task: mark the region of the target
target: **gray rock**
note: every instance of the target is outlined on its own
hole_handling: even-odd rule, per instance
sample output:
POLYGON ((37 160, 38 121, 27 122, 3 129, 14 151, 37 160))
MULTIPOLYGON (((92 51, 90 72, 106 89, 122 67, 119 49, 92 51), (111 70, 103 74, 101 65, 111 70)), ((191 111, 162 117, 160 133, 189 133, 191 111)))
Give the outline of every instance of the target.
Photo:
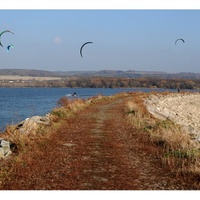
POLYGON ((4 158, 11 154, 12 152, 10 148, 11 143, 10 142, 5 140, 1 138, 0 141, 0 158, 4 158))
POLYGON ((50 118, 47 116, 35 116, 28 118, 25 120, 17 124, 16 129, 17 130, 21 133, 24 134, 36 131, 38 127, 39 124, 43 124, 47 125, 50 124, 50 118))

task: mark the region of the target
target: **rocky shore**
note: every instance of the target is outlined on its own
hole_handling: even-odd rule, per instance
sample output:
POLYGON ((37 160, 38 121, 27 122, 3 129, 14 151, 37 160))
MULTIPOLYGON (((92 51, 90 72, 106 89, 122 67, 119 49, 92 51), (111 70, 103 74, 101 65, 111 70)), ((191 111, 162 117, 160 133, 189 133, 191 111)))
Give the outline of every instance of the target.
POLYGON ((156 117, 162 120, 169 119, 176 123, 180 125, 190 134, 191 138, 191 139, 196 140, 200 143, 200 93, 172 93, 174 94, 164 95, 160 94, 154 95, 150 95, 145 101, 146 106, 150 113, 154 115, 156 117))
MULTIPOLYGON (((50 123, 50 114, 45 115, 47 116, 35 116, 28 118, 23 121, 19 122, 18 124, 14 125, 14 132, 16 132, 16 131, 21 134, 34 134, 36 131, 39 125, 42 124, 49 125, 50 123)), ((16 146, 15 144, 10 142, 3 138, 0 138, 0 158, 5 158, 11 154, 12 154, 13 149, 17 147, 16 146)))

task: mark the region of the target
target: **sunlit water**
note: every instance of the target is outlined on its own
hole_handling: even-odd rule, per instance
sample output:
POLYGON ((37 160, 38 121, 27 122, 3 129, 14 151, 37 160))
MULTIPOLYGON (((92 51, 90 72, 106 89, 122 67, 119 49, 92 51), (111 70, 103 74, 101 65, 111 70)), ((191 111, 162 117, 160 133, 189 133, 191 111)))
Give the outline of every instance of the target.
MULTIPOLYGON (((149 92, 153 90, 158 91, 163 91, 163 89, 144 89, 139 88, 129 89, 107 89, 99 88, 97 89, 87 88, 32 88, 0 88, 0 131, 3 131, 7 125, 15 124, 29 117, 37 115, 43 116, 48 113, 54 108, 58 106, 57 103, 60 98, 64 96, 70 97, 75 91, 78 98, 82 98, 86 99, 100 94, 106 96, 107 96, 122 92, 128 92, 126 91, 133 92, 138 91, 149 92)), ((172 91, 177 91, 175 90, 169 90, 172 91)))

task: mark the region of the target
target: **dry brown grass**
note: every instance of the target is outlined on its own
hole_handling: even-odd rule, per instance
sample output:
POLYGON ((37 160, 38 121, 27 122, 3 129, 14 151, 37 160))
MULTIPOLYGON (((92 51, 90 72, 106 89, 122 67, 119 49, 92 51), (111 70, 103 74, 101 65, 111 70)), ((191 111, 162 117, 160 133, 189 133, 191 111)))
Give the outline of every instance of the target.
POLYGON ((52 116, 52 121, 57 122, 55 121, 59 122, 62 118, 65 118, 71 116, 71 114, 75 113, 75 112, 80 110, 98 101, 101 101, 102 99, 109 98, 101 95, 98 95, 93 97, 87 99, 87 100, 75 98, 74 99, 70 99, 66 97, 63 97, 59 99, 57 103, 58 105, 58 107, 53 109, 51 112, 52 116))
MULTIPOLYGON (((51 159, 47 163, 49 171, 54 170, 51 165, 53 155, 51 154, 53 143, 56 143, 62 140, 62 138, 57 139, 58 132, 62 132, 64 126, 66 130, 71 128, 68 126, 76 126, 78 130, 81 128, 79 123, 74 123, 74 119, 69 118, 73 115, 76 116, 78 111, 85 108, 83 111, 87 113, 87 106, 97 102, 103 101, 106 98, 111 102, 113 98, 117 98, 125 96, 128 96, 129 100, 126 105, 122 108, 126 114, 127 118, 134 128, 135 132, 134 134, 141 134, 141 137, 147 135, 150 143, 161 149, 162 154, 159 154, 159 158, 162 160, 163 166, 170 167, 172 171, 179 173, 180 172, 199 175, 200 173, 199 152, 195 145, 181 129, 181 128, 169 120, 161 121, 154 118, 148 111, 143 100, 150 94, 142 93, 122 93, 110 97, 105 97, 101 95, 87 100, 74 99, 72 100, 65 98, 60 99, 58 103, 59 107, 55 108, 51 113, 52 120, 50 126, 40 126, 37 131, 37 134, 30 134, 22 135, 15 131, 13 126, 7 128, 6 133, 1 136, 18 145, 17 146, 17 150, 10 158, 3 160, 0 164, 0 186, 2 181, 6 182, 7 178, 18 179, 10 183, 15 184, 19 181, 23 181, 23 178, 42 182, 42 178, 38 179, 37 177, 37 173, 33 173, 34 171, 38 172, 42 172, 44 168, 37 158, 46 158, 50 155, 51 159), (11 174, 16 174, 13 176, 8 176, 11 174), (69 121, 65 124, 65 120, 69 121)), ((75 136, 71 132, 68 137, 77 137, 77 140, 81 140, 87 142, 88 137, 84 140, 83 140, 85 135, 79 136, 75 136)), ((109 123, 112 127, 112 120, 104 123, 109 123)), ((90 121, 87 121, 87 127, 90 121)), ((32 182, 33 185, 38 183, 32 182)), ((77 161, 76 166, 79 164, 77 161)), ((78 153, 81 153, 83 150, 78 153)))
MULTIPOLYGON (((163 154, 160 156, 163 162, 163 165, 170 167, 172 171, 180 172, 188 174, 189 173, 197 175, 200 175, 200 152, 199 147, 196 142, 192 141, 189 135, 178 125, 169 120, 163 120, 163 121, 156 119, 149 113, 144 104, 144 99, 150 94, 139 93, 133 94, 133 98, 129 101, 125 107, 125 112, 133 126, 134 127, 142 131, 147 133, 149 136, 149 141, 150 141, 158 146, 163 149, 163 154)), ((164 96, 169 93, 163 93, 164 96)))
POLYGON ((51 144, 56 133, 65 120, 73 115, 77 112, 95 102, 100 101, 104 98, 101 94, 97 96, 87 100, 79 99, 73 99, 71 100, 66 97, 62 97, 58 102, 58 107, 53 109, 50 114, 51 121, 50 125, 40 125, 36 131, 30 132, 27 134, 23 134, 16 130, 16 125, 7 126, 5 133, 1 133, 1 137, 11 142, 12 143, 16 144, 17 148, 13 150, 13 154, 7 159, 1 160, 0 165, 0 186, 3 179, 5 182, 11 172, 12 173, 14 168, 16 174, 20 177, 21 176, 26 176, 30 177, 34 174, 32 172, 35 170, 42 170, 42 166, 37 161, 36 157, 46 157, 45 152, 51 152, 51 144))

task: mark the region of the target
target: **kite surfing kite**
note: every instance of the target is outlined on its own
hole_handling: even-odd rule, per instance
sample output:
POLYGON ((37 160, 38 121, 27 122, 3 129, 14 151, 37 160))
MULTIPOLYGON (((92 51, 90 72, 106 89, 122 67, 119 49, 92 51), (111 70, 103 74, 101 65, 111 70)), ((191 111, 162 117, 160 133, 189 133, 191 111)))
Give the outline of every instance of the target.
POLYGON ((10 44, 12 45, 8 45, 7 48, 7 52, 11 51, 10 50, 10 48, 14 48, 14 45, 10 44))
POLYGON ((1 42, 1 36, 5 33, 10 33, 15 34, 9 30, 6 30, 0 33, 0 44, 3 48, 3 46, 1 42))
POLYGON ((82 54, 83 47, 88 44, 92 44, 94 42, 87 42, 83 44, 80 49, 80 53, 81 57, 83 57, 82 54))
POLYGON ((182 39, 177 39, 175 42, 175 46, 179 40, 183 42, 184 43, 186 42, 182 39))

